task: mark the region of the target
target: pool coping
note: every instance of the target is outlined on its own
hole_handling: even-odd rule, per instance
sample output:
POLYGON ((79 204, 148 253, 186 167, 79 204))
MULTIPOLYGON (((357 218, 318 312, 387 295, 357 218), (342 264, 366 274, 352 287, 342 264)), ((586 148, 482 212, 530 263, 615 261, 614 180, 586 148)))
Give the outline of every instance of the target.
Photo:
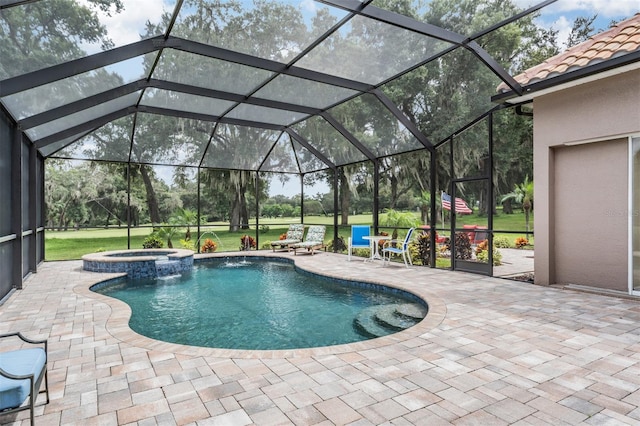
POLYGON ((375 280, 346 278, 324 270, 317 270, 307 265, 302 267, 303 260, 276 252, 260 251, 258 252, 231 252, 195 255, 194 259, 203 260, 210 258, 241 257, 258 257, 282 259, 292 263, 300 270, 334 279, 361 282, 393 288, 411 293, 427 303, 429 311, 426 317, 416 325, 405 330, 382 337, 346 344, 311 348, 272 350, 250 350, 211 348, 170 343, 150 338, 139 334, 132 330, 128 324, 131 314, 131 309, 125 302, 94 292, 89 288, 101 282, 126 276, 126 273, 83 272, 89 274, 95 274, 95 279, 73 287, 75 293, 104 303, 110 307, 111 311, 106 324, 107 331, 115 338, 130 345, 154 351, 170 352, 192 356, 253 359, 258 358, 289 358, 319 356, 369 350, 402 343, 421 336, 438 326, 443 320, 446 314, 446 305, 442 299, 419 283, 401 282, 382 279, 375 280))
POLYGON ((195 255, 192 250, 176 248, 168 248, 164 249, 160 248, 158 249, 144 249, 118 250, 92 253, 84 255, 80 258, 84 261, 98 261, 108 263, 145 261, 156 260, 158 255, 165 255, 170 259, 179 259, 195 255), (150 254, 147 256, 118 256, 122 254, 130 253, 133 252, 143 252, 150 254))

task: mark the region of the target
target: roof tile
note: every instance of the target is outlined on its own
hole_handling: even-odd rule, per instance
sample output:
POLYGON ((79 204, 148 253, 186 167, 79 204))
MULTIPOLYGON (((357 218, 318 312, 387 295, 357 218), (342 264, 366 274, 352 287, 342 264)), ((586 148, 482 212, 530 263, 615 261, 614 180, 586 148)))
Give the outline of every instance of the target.
MULTIPOLYGON (((514 77, 516 81, 523 86, 549 77, 583 68, 593 64, 599 63, 605 60, 640 50, 640 12, 632 17, 601 33, 595 35, 588 40, 575 46, 560 54, 548 59, 544 62, 514 77)), ((512 89, 502 82, 498 88, 498 92, 506 92, 512 89)))

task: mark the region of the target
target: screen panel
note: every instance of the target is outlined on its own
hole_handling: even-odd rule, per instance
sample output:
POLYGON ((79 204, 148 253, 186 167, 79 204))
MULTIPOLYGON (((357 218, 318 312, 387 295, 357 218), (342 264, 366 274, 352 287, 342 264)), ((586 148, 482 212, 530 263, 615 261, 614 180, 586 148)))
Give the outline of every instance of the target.
MULTIPOLYGON (((10 125, 9 121, 4 114, 0 111, 0 182, 8 183, 12 181, 12 170, 14 166, 13 162, 14 128, 10 125)), ((0 219, 0 237, 11 234, 13 230, 12 226, 13 222, 12 203, 12 197, 13 185, 9 184, 2 184, 0 187, 0 219)))

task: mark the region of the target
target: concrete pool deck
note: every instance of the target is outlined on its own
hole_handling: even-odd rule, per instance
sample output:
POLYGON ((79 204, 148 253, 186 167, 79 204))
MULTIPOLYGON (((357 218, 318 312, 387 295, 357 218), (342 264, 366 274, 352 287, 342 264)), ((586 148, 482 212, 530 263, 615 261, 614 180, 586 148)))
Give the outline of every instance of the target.
MULTIPOLYGON (((236 351, 190 347, 159 342, 136 334, 127 328, 128 308, 122 303, 87 291, 92 284, 117 275, 81 271, 82 261, 44 263, 0 308, 0 333, 19 330, 29 338, 49 338, 50 405, 36 407, 37 425, 82 424, 180 424, 216 425, 273 424, 427 424, 532 425, 547 424, 640 424, 640 301, 538 286, 510 280, 396 264, 383 268, 380 263, 348 262, 345 255, 319 253, 313 256, 259 251, 259 255, 291 258, 303 269, 339 277, 396 285, 426 297, 431 313, 417 326, 397 334, 351 345, 287 351, 236 351)), ((27 412, 0 416, 0 423, 28 424, 27 412)))

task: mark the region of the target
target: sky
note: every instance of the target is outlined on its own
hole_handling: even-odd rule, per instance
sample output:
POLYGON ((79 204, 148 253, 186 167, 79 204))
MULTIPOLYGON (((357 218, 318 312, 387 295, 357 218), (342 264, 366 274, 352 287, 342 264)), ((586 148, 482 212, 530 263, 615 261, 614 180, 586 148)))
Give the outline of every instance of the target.
MULTIPOLYGON (((611 20, 619 20, 623 18, 627 18, 640 11, 640 0, 560 0, 541 10, 541 17, 538 24, 547 27, 552 26, 566 36, 570 29, 574 19, 579 16, 592 16, 596 10, 599 15, 597 28, 606 28, 611 20)), ((126 13, 114 14, 110 17, 102 13, 102 20, 108 28, 110 36, 117 46, 139 41, 139 34, 143 32, 146 21, 158 22, 163 12, 172 12, 175 6, 175 0, 122 0, 126 13)), ((311 0, 301 0, 297 3, 302 11, 312 12, 315 8, 316 3, 311 0)), ((516 5, 526 8, 530 7, 541 1, 537 0, 513 0, 516 5)), ((81 4, 88 4, 88 0, 77 0, 81 4)), ((292 0, 281 0, 288 3, 297 4, 292 0)))
MULTIPOLYGON (((552 28, 559 31, 558 39, 562 42, 566 42, 574 21, 578 17, 590 17, 597 13, 598 17, 594 23, 595 30, 606 30, 609 26, 610 22, 614 20, 619 21, 631 17, 636 13, 640 12, 640 0, 560 0, 540 10, 541 15, 536 23, 541 26, 547 28, 552 28)), ((531 0, 514 0, 517 5, 531 5, 531 0)))
MULTIPOLYGON (((295 176, 294 176, 283 184, 277 179, 272 179, 271 181, 269 194, 272 196, 277 195, 284 195, 290 197, 300 193, 300 180, 295 176)), ((304 192, 306 198, 314 196, 319 193, 324 194, 329 192, 329 187, 327 183, 323 181, 311 186, 305 184, 304 192)))

